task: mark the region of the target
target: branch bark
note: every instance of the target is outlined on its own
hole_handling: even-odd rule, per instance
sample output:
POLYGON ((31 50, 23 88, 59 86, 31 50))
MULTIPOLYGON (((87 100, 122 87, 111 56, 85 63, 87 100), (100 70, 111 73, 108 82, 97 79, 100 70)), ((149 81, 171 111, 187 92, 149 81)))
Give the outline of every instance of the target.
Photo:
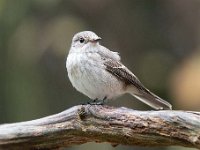
POLYGON ((138 111, 126 108, 116 108, 108 106, 94 105, 79 105, 68 109, 58 114, 31 121, 0 125, 0 149, 21 149, 23 146, 23 149, 55 149, 75 145, 79 145, 88 142, 108 142, 112 144, 134 145, 141 146, 169 146, 176 145, 196 148, 200 148, 200 112, 182 111, 172 111, 168 110, 164 111, 138 111))

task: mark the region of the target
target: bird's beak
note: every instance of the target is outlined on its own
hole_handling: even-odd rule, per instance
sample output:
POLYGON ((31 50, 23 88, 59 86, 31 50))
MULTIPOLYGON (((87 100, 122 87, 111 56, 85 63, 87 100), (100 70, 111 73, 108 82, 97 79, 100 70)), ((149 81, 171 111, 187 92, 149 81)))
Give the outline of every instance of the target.
POLYGON ((101 39, 101 37, 97 37, 97 38, 91 40, 92 43, 96 43, 100 41, 101 39))

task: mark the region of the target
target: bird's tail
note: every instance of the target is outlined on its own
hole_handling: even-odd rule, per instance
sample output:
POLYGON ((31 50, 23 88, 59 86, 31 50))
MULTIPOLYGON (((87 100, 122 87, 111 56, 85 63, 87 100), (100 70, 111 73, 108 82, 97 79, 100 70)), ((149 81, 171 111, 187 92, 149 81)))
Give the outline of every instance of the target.
POLYGON ((136 90, 131 90, 130 94, 132 95, 141 101, 148 105, 157 110, 170 110, 172 109, 172 105, 166 101, 162 99, 148 90, 146 89, 145 91, 133 92, 136 90))

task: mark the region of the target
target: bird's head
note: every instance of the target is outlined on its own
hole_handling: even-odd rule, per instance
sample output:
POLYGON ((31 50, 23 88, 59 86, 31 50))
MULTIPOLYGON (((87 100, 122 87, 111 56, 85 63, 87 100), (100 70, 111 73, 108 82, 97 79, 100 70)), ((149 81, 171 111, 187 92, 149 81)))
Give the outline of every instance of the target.
POLYGON ((74 48, 81 48, 87 46, 96 45, 94 44, 99 44, 99 41, 102 39, 93 32, 91 31, 82 31, 84 32, 80 32, 74 35, 74 37, 73 37, 71 46, 74 48))

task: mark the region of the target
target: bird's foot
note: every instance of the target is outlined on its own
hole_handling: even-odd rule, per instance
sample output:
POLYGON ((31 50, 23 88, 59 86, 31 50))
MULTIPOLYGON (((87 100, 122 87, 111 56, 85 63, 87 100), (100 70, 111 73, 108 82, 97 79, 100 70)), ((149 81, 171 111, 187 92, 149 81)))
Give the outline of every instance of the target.
POLYGON ((92 101, 88 102, 88 104, 93 105, 103 105, 104 103, 104 101, 102 100, 100 100, 96 98, 97 99, 95 99, 92 101))
POLYGON ((105 102, 107 98, 106 96, 102 99, 104 100, 100 100, 97 98, 92 101, 88 102, 84 104, 81 105, 84 105, 88 104, 91 105, 104 105, 105 102))

